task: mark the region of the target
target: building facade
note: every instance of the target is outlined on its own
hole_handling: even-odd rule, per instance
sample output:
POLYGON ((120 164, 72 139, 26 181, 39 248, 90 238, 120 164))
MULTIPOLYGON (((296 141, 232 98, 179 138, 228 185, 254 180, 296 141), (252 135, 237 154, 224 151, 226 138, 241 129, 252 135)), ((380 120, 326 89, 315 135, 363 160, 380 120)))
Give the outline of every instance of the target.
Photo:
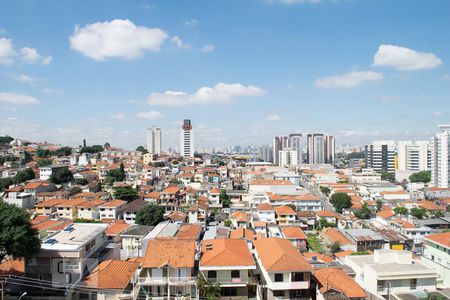
POLYGON ((375 141, 370 145, 366 145, 365 149, 366 153, 366 163, 367 167, 372 169, 377 172, 381 173, 385 172, 391 174, 395 174, 396 164, 396 146, 394 141, 375 141))
POLYGON ((432 138, 431 153, 431 162, 432 180, 432 184, 437 187, 448 188, 449 186, 449 145, 450 125, 439 125, 440 132, 432 138))
POLYGON ((194 157, 194 133, 192 125, 191 120, 187 119, 185 119, 181 128, 180 133, 180 154, 184 157, 194 157))
POLYGON ((158 127, 152 126, 154 127, 148 128, 147 129, 147 149, 148 153, 153 154, 157 154, 158 156, 161 152, 161 147, 162 143, 161 138, 161 129, 158 127))

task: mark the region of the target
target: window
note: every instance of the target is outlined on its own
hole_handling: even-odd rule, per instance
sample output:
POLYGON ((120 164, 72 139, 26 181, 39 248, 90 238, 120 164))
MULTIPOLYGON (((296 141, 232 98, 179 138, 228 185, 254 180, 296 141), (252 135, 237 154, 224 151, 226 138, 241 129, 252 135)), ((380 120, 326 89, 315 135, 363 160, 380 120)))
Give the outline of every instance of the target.
POLYGON ((417 287, 417 279, 410 279, 410 288, 411 290, 415 290, 417 287))
POLYGON ((303 273, 295 272, 296 273, 292 273, 291 277, 291 281, 295 282, 304 281, 305 281, 304 279, 304 275, 303 273))
POLYGON ((238 270, 232 270, 231 273, 231 278, 240 278, 240 271, 238 270))
POLYGON ((276 297, 284 297, 284 291, 282 290, 276 290, 274 291, 273 292, 273 296, 276 297))
POLYGON ((208 271, 208 279, 216 279, 217 277, 217 272, 215 271, 208 271))
POLYGON ((282 282, 284 281, 283 274, 281 273, 275 273, 274 276, 274 281, 277 282, 282 282))
POLYGON ((57 265, 58 271, 58 273, 62 274, 64 273, 63 270, 63 263, 61 260, 60 263, 59 261, 57 265))

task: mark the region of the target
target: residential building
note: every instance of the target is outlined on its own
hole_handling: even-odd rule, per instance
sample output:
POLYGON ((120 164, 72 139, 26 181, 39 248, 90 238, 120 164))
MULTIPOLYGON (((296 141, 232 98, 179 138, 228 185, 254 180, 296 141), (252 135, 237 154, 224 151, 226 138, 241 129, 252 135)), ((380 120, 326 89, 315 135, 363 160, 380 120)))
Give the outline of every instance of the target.
POLYGON ((239 297, 234 299, 246 299, 256 297, 257 288, 256 290, 257 282, 252 272, 256 270, 256 266, 245 239, 232 239, 221 239, 203 240, 202 245, 201 256, 199 266, 200 276, 214 284, 219 283, 221 287, 221 293, 224 298, 231 297, 239 297))
POLYGON ((262 274, 261 278, 265 281, 262 293, 264 299, 272 300, 273 299, 310 299, 310 281, 313 268, 305 259, 289 240, 273 237, 260 239, 254 241, 256 259, 262 274))
POLYGON ((436 187, 443 188, 449 188, 450 186, 449 168, 450 162, 449 156, 450 140, 450 125, 439 125, 440 132, 435 135, 432 139, 431 152, 431 163, 432 179, 431 183, 436 187))
POLYGON ((293 150, 297 152, 297 159, 299 164, 303 163, 304 162, 303 151, 305 147, 305 142, 303 138, 302 139, 302 134, 298 133, 292 133, 294 134, 289 134, 288 139, 288 147, 293 150))
POLYGON ((162 146, 161 148, 162 143, 161 138, 161 128, 154 126, 150 128, 147 128, 147 150, 149 154, 154 155, 160 155, 162 146))
POLYGON ((183 299, 196 299, 197 295, 197 276, 195 268, 195 261, 196 243, 192 240, 175 240, 163 239, 161 240, 149 240, 147 249, 138 279, 138 283, 140 287, 140 293, 151 299, 157 298, 168 299, 172 297, 183 297, 183 299))
POLYGON ((306 138, 307 142, 306 141, 307 149, 307 163, 312 164, 333 164, 335 155, 335 144, 334 137, 329 135, 322 134, 316 133, 310 133, 312 134, 307 134, 306 138))
POLYGON ((275 136, 273 142, 273 160, 272 162, 276 165, 280 164, 279 163, 279 151, 283 150, 288 147, 288 141, 289 141, 287 136, 275 136))
POLYGON ((397 171, 410 171, 415 172, 429 170, 431 162, 430 151, 430 141, 397 141, 397 158, 398 164, 397 171))
POLYGON ((49 166, 44 166, 39 168, 39 172, 40 180, 49 180, 52 173, 60 169, 68 168, 68 166, 64 165, 47 165, 49 166))
POLYGON ((394 141, 375 141, 370 145, 366 145, 366 167, 375 170, 376 172, 383 173, 395 174, 396 165, 395 167, 396 155, 395 157, 396 146, 394 141))
POLYGON ((191 120, 187 119, 185 119, 181 128, 180 133, 180 153, 183 157, 187 158, 188 157, 194 157, 194 131, 192 125, 191 120))
POLYGON ((318 300, 336 299, 355 300, 360 300, 367 299, 367 295, 363 288, 359 284, 355 282, 353 278, 349 276, 346 272, 341 269, 329 267, 326 267, 315 270, 313 275, 317 283, 316 298, 318 300))
POLYGON ((436 270, 439 276, 436 281, 437 287, 442 289, 446 289, 450 288, 450 232, 435 234, 424 237, 424 249, 423 254, 421 258, 421 263, 427 266, 436 270))
POLYGON ((263 145, 258 148, 258 158, 263 161, 266 162, 273 162, 274 157, 273 152, 273 146, 269 145, 263 145))
POLYGON ((145 253, 143 253, 143 240, 146 235, 154 228, 153 226, 139 225, 131 225, 120 234, 122 247, 121 254, 121 258, 124 259, 130 257, 143 257, 145 253))
POLYGON ((297 166, 299 163, 298 155, 298 151, 290 148, 286 148, 288 149, 280 150, 278 156, 279 163, 278 161, 279 166, 287 167, 290 166, 297 166))
POLYGON ((126 201, 118 199, 115 199, 108 202, 102 204, 98 206, 100 213, 99 217, 101 221, 106 219, 113 220, 119 219, 118 218, 118 216, 120 211, 127 203, 126 201))

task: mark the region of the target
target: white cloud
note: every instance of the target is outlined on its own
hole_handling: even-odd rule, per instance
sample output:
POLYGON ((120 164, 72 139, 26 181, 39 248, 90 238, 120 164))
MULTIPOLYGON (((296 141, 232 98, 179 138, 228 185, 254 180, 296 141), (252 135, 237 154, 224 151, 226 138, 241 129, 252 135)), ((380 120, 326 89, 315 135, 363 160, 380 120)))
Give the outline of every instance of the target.
POLYGON ((12 104, 23 105, 36 104, 41 103, 37 99, 31 96, 23 94, 10 93, 4 92, 0 92, 0 102, 2 102, 12 104))
POLYGON ((380 45, 377 52, 374 56, 373 66, 390 66, 403 71, 408 70, 412 70, 429 69, 434 68, 442 64, 442 60, 432 53, 420 52, 409 48, 392 45, 380 45))
POLYGON ((167 39, 168 35, 162 30, 158 28, 150 28, 142 26, 137 26, 129 20, 116 19, 109 22, 99 22, 91 24, 81 28, 77 26, 74 33, 69 37, 71 48, 79 52, 92 59, 101 61, 110 58, 136 59, 142 56, 145 51, 149 51, 158 52, 163 42, 167 39))
POLYGON ((203 46, 200 50, 202 52, 213 52, 215 50, 215 46, 212 44, 207 44, 203 46))
POLYGON ((171 38, 171 42, 175 44, 178 48, 185 48, 187 49, 191 47, 190 45, 183 42, 178 36, 175 36, 171 38))
POLYGON ((125 114, 123 113, 116 113, 118 114, 114 114, 110 116, 111 119, 122 120, 126 118, 125 114))
POLYGON ((47 65, 51 63, 53 57, 49 56, 45 57, 41 56, 35 48, 25 47, 23 47, 20 51, 21 59, 27 63, 33 64, 40 63, 44 65, 47 65))
POLYGON ((382 73, 375 72, 371 71, 351 71, 353 72, 345 73, 340 75, 320 78, 315 81, 315 85, 318 87, 327 89, 328 88, 351 88, 356 87, 366 81, 381 81, 384 77, 382 73))
POLYGON ((282 119, 283 118, 279 115, 275 114, 271 114, 267 116, 267 120, 270 121, 278 121, 282 119))
POLYGON ((223 104, 229 103, 236 97, 240 97, 259 96, 263 95, 267 92, 261 88, 254 86, 245 86, 239 83, 228 84, 224 83, 219 83, 212 87, 200 87, 195 93, 191 94, 179 91, 167 91, 163 93, 151 93, 146 102, 153 105, 183 106, 192 105, 223 104))
POLYGON ((138 117, 151 120, 159 119, 163 117, 163 116, 160 112, 156 111, 147 111, 143 112, 139 112, 137 115, 138 117))
POLYGON ((0 38, 0 65, 9 65, 13 63, 15 54, 16 54, 13 47, 12 41, 9 39, 4 38, 0 38))
POLYGON ((190 26, 197 26, 199 22, 197 21, 199 20, 193 19, 187 21, 186 20, 185 25, 190 26))

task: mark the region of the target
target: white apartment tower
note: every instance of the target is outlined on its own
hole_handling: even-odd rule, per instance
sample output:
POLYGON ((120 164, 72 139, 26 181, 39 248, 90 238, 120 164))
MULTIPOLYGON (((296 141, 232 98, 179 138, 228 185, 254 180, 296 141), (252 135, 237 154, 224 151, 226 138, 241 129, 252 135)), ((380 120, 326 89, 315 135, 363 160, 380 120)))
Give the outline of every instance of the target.
POLYGON ((440 132, 435 135, 432 139, 431 154, 431 164, 432 182, 434 186, 439 187, 446 188, 450 187, 449 178, 449 147, 450 125, 439 125, 440 132))
POLYGON ((276 136, 275 138, 274 136, 273 147, 273 163, 277 165, 279 164, 279 151, 283 150, 289 146, 289 140, 288 136, 276 136))
POLYGON ((303 137, 302 139, 302 134, 298 133, 293 133, 295 134, 289 134, 288 141, 288 147, 293 150, 297 151, 297 154, 298 162, 301 163, 303 162, 303 150, 305 147, 303 137))
POLYGON ((148 128, 147 129, 147 151, 151 154, 155 154, 159 155, 161 152, 161 129, 158 127, 152 126, 154 127, 148 128))
POLYGON ((180 154, 184 157, 194 157, 194 134, 192 125, 191 120, 187 119, 184 119, 183 124, 180 130, 180 154))
POLYGON ((335 144, 334 137, 329 135, 313 133, 314 134, 307 134, 307 162, 310 164, 333 164, 335 157, 335 144))
POLYGON ((429 170, 431 165, 430 156, 430 141, 397 141, 397 159, 398 163, 397 170, 400 171, 415 171, 413 172, 429 170))
POLYGON ((280 150, 279 153, 279 166, 286 167, 292 166, 296 166, 299 164, 298 157, 298 150, 286 149, 284 150, 280 150))
POLYGON ((395 162, 396 146, 395 141, 375 141, 370 145, 366 145, 366 164, 368 168, 371 168, 380 173, 385 172, 392 174, 395 174, 395 162))

